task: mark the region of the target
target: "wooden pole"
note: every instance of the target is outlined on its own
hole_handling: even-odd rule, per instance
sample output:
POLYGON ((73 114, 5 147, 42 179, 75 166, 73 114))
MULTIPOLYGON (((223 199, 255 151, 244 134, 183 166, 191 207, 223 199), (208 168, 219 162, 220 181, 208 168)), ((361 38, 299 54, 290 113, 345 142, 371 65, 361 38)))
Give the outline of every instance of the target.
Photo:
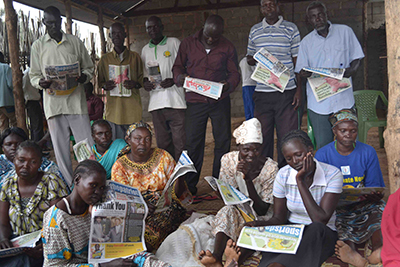
POLYGON ((130 21, 129 19, 125 19, 125 27, 126 35, 127 49, 130 50, 130 34, 129 27, 130 21))
POLYGON ((100 37, 101 45, 101 53, 102 55, 106 53, 106 44, 104 32, 104 28, 103 13, 102 8, 98 7, 98 19, 97 23, 99 28, 100 37))
POLYGON ((400 20, 398 16, 400 13, 400 5, 398 4, 398 0, 385 0, 385 7, 386 33, 387 41, 388 79, 389 83, 388 96, 389 103, 387 119, 387 128, 384 133, 386 154, 387 153, 390 188, 390 193, 394 193, 400 186, 400 175, 399 171, 400 165, 400 155, 399 151, 400 137, 400 107, 398 103, 400 103, 400 74, 400 52, 399 46, 400 40, 400 20))
POLYGON ((364 66, 363 70, 364 74, 364 89, 367 90, 369 89, 368 80, 368 56, 367 49, 368 29, 368 0, 364 0, 363 3, 363 14, 362 18, 363 22, 363 48, 364 56, 365 56, 363 60, 364 66))
POLYGON ((19 45, 17 37, 17 15, 13 7, 13 0, 4 0, 5 12, 5 17, 7 30, 9 49, 9 55, 12 69, 13 83, 13 91, 15 106, 15 113, 17 121, 17 126, 21 128, 27 132, 26 121, 26 115, 25 110, 24 97, 22 89, 22 73, 19 61, 19 45))
POLYGON ((71 1, 69 0, 64 0, 65 10, 66 20, 67 18, 66 27, 66 33, 68 34, 72 34, 72 16, 71 5, 71 1))

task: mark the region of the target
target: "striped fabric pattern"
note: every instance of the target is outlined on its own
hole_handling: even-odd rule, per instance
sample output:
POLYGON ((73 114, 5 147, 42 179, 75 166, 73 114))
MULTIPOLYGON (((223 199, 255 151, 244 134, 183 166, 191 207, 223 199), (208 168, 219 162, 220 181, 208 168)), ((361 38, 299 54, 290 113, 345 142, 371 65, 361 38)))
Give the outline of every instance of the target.
MULTIPOLYGON (((275 180, 273 192, 274 197, 279 198, 287 198, 287 207, 289 211, 289 215, 288 220, 292 223, 310 225, 312 222, 307 212, 301 197, 296 181, 296 177, 297 171, 292 168, 288 165, 280 169, 275 180)), ((342 192, 343 176, 339 169, 331 165, 320 162, 314 159, 316 163, 317 167, 314 177, 313 183, 309 189, 314 199, 319 206, 325 193, 335 193, 339 194, 342 192)), ((336 217, 336 213, 334 212, 327 225, 331 229, 336 231, 335 223, 336 217)))
MULTIPOLYGON (((289 68, 290 72, 290 80, 285 90, 294 89, 296 86, 294 72, 294 66, 292 58, 297 56, 299 50, 300 40, 300 34, 297 27, 294 23, 286 21, 280 15, 278 23, 272 25, 268 25, 264 17, 263 21, 253 26, 250 32, 247 50, 247 54, 252 56, 259 50, 264 47, 279 60, 289 68)), ((256 91, 263 92, 276 92, 276 90, 264 84, 257 83, 256 91)))

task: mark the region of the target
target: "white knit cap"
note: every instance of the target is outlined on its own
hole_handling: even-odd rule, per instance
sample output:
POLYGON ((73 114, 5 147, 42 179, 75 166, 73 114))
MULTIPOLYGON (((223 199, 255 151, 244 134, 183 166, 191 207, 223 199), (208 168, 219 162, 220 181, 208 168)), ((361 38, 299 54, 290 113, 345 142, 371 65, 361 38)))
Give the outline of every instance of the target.
POLYGON ((233 135, 236 139, 236 143, 239 144, 257 143, 262 144, 263 140, 261 126, 261 124, 258 119, 254 118, 252 118, 252 119, 244 121, 238 128, 234 130, 233 135))

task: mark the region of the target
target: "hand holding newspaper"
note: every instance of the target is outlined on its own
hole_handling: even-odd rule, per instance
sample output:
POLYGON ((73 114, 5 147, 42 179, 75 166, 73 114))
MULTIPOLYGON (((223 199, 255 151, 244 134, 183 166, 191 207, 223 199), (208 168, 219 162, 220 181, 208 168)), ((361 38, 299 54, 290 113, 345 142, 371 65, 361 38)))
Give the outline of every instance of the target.
POLYGON ((160 70, 159 63, 155 61, 149 61, 147 64, 148 74, 148 78, 150 82, 152 82, 155 86, 154 90, 163 89, 161 86, 162 78, 160 70))
POLYGON ((51 95, 68 95, 72 93, 78 85, 77 79, 81 76, 79 62, 76 62, 72 64, 60 65, 45 65, 45 76, 46 80, 51 80, 51 84, 49 88, 48 92, 52 92, 51 95))
POLYGON ((238 239, 237 245, 246 248, 257 251, 291 254, 296 254, 296 253, 301 241, 305 225, 278 225, 276 226, 252 227, 243 227, 243 228, 238 239))
POLYGON ((139 190, 135 188, 112 181, 107 181, 107 189, 105 201, 92 207, 91 222, 91 228, 89 244, 89 253, 88 257, 89 263, 98 263, 107 262, 117 258, 126 257, 142 251, 146 250, 144 235, 145 227, 145 221, 148 211, 147 206, 139 190))
POLYGON ((214 82, 195 78, 187 77, 186 77, 184 81, 183 87, 186 89, 213 99, 217 100, 221 97, 223 87, 223 83, 214 82))
POLYGON ((87 159, 95 160, 95 157, 93 152, 88 142, 88 140, 87 138, 77 143, 73 146, 74 153, 76 158, 78 162, 80 162, 87 159))
POLYGON ((352 204, 365 200, 365 199, 364 195, 368 195, 372 193, 373 192, 379 192, 383 194, 386 189, 385 187, 365 187, 361 188, 343 188, 339 201, 337 206, 343 206, 352 204))
POLYGON ((0 258, 2 258, 14 256, 21 254, 26 249, 32 248, 36 246, 36 243, 40 240, 41 236, 41 231, 40 230, 34 232, 17 237, 11 240, 11 242, 13 246, 12 248, 5 249, 1 249, 0 252, 0 258))

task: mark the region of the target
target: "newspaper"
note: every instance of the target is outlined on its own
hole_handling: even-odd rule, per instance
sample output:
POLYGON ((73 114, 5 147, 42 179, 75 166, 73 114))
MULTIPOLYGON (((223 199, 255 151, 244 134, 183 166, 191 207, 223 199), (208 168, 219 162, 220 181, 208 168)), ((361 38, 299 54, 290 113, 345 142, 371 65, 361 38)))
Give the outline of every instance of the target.
POLYGON ((107 181, 107 191, 105 201, 92 207, 91 230, 89 244, 89 263, 100 263, 109 261, 117 258, 126 257, 142 251, 146 250, 144 235, 145 227, 145 221, 148 211, 147 206, 139 190, 113 181, 107 181))
POLYGON ((147 63, 148 75, 149 81, 153 83, 155 86, 154 90, 163 89, 161 86, 162 78, 160 70, 159 63, 155 61, 150 61, 147 63))
POLYGON ((335 79, 342 80, 345 70, 344 68, 320 68, 308 67, 304 67, 303 70, 311 72, 328 77, 334 78, 335 79))
POLYGON ((290 73, 288 69, 286 72, 282 73, 280 77, 277 76, 272 72, 261 64, 259 63, 252 74, 251 79, 259 83, 262 83, 268 85, 268 86, 273 88, 278 91, 283 92, 285 89, 288 83, 290 78, 290 73))
POLYGON ((128 65, 109 65, 109 80, 113 80, 116 86, 110 91, 110 96, 126 97, 130 97, 132 93, 129 89, 125 88, 124 83, 125 80, 129 80, 131 79, 130 72, 130 66, 128 65))
POLYGON ((77 80, 80 76, 80 67, 79 62, 74 62, 76 63, 65 65, 45 65, 46 80, 51 80, 52 82, 49 88, 51 93, 49 94, 56 95, 68 95, 72 93, 78 85, 78 81, 77 80))
POLYGON ((186 89, 211 98, 217 100, 219 99, 222 93, 223 86, 224 84, 222 83, 214 82, 195 78, 187 77, 186 76, 183 87, 186 89))
POLYGON ((279 77, 289 69, 275 57, 264 48, 261 48, 253 57, 254 59, 278 77, 279 77))
POLYGON ((254 227, 243 227, 237 242, 238 246, 258 251, 279 253, 292 254, 296 254, 296 253, 301 241, 305 225, 280 225, 276 226, 254 227))
POLYGON ((342 80, 338 80, 330 77, 322 76, 317 74, 313 74, 311 77, 307 78, 311 88, 317 101, 318 102, 319 102, 327 98, 342 92, 346 90, 351 88, 351 83, 349 78, 343 78, 342 80))
POLYGON ((155 213, 164 211, 164 210, 168 209, 169 206, 172 201, 172 189, 171 187, 178 178, 184 175, 189 172, 197 172, 195 168, 193 163, 187 154, 187 151, 183 151, 176 165, 174 170, 163 191, 156 205, 156 208, 155 213))
POLYGON ((379 192, 383 194, 386 189, 385 187, 365 187, 361 188, 343 188, 343 190, 340 197, 339 202, 337 206, 343 206, 356 203, 365 200, 365 199, 364 195, 368 195, 372 193, 373 192, 379 192))
POLYGON ((74 153, 76 158, 78 162, 80 162, 87 159, 95 160, 95 156, 88 142, 88 140, 87 138, 77 143, 73 146, 74 153))
POLYGON ((41 230, 20 236, 11 240, 10 240, 13 246, 12 248, 5 249, 1 249, 0 252, 0 258, 2 258, 14 256, 23 253, 23 251, 27 249, 28 248, 32 248, 36 246, 36 242, 40 240, 41 236, 41 230))

